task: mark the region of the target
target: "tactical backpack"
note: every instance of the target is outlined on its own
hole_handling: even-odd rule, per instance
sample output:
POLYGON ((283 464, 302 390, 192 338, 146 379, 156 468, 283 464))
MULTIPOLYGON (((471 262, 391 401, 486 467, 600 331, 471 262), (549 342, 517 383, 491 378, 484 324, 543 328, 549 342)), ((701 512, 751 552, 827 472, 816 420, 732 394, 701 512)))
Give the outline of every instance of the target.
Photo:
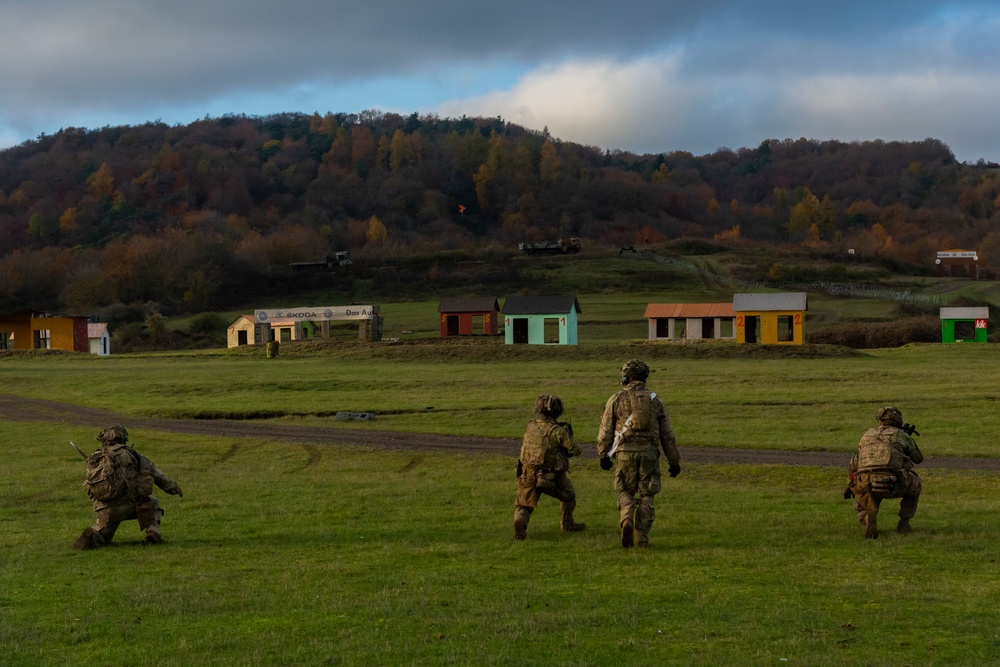
POLYGON ((130 477, 128 468, 130 463, 138 467, 131 451, 128 447, 122 446, 113 448, 105 446, 87 458, 86 480, 83 484, 89 498, 98 502, 110 502, 122 497, 127 496, 130 492, 130 477))
POLYGON ((526 466, 540 467, 545 464, 548 451, 548 436, 555 424, 553 424, 538 420, 534 420, 529 424, 523 439, 519 459, 526 466))
POLYGON ((880 470, 885 471, 897 471, 903 468, 905 459, 903 454, 898 448, 894 447, 892 438, 895 431, 889 431, 887 427, 872 428, 865 433, 858 447, 858 470, 863 472, 880 470))

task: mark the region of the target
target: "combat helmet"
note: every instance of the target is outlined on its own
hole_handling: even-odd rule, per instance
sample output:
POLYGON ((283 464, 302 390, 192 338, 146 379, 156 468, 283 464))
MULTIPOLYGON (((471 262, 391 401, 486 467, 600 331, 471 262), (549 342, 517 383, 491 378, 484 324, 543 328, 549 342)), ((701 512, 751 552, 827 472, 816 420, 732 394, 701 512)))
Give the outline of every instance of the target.
POLYGON ((562 415, 564 408, 562 401, 558 396, 545 394, 538 397, 535 404, 535 413, 555 419, 562 415))
POLYGON ((128 433, 125 427, 119 424, 116 424, 103 429, 97 437, 98 441, 103 444, 109 444, 113 442, 118 441, 124 444, 128 443, 128 433))
POLYGON ((633 359, 628 361, 622 366, 620 383, 624 385, 632 381, 638 380, 643 382, 647 379, 650 372, 649 366, 641 360, 633 359))
POLYGON ((898 427, 903 425, 903 420, 901 412, 898 408, 891 406, 887 406, 879 409, 876 417, 878 422, 882 424, 896 426, 898 427))

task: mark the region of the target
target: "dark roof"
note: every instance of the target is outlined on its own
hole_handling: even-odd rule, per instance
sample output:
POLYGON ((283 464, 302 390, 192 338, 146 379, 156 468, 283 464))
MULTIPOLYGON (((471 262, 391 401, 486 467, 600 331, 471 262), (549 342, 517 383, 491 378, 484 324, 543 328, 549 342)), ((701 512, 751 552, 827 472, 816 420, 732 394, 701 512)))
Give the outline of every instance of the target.
POLYGON ((579 313, 583 312, 575 296, 507 296, 502 313, 512 315, 530 315, 567 313, 574 309, 579 313))
POLYGON ((469 298, 446 298, 441 300, 439 305, 438 312, 441 313, 490 312, 495 310, 499 310, 499 305, 496 297, 471 297, 469 298))

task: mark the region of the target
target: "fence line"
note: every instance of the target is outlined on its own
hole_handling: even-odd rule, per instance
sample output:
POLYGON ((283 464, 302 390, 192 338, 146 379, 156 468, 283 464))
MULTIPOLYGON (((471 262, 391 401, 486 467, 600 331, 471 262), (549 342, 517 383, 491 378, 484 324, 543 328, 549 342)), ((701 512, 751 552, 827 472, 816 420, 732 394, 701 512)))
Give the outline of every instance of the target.
POLYGON ((671 264, 697 272, 702 279, 731 287, 738 287, 744 289, 776 289, 826 293, 833 296, 842 296, 904 302, 903 303, 940 305, 945 303, 940 295, 927 295, 914 293, 908 290, 900 290, 874 285, 820 281, 805 282, 789 281, 755 281, 738 279, 720 275, 687 259, 664 257, 654 253, 621 253, 620 258, 671 264))

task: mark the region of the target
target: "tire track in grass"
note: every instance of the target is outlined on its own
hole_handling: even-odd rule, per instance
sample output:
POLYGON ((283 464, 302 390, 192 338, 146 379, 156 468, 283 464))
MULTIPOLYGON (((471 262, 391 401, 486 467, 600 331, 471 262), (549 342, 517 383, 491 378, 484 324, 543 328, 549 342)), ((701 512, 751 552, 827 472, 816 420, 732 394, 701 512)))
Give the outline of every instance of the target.
MULTIPOLYGON (((83 426, 102 427, 112 423, 125 423, 130 428, 199 435, 292 442, 305 445, 310 457, 307 466, 317 463, 322 457, 320 446, 342 445, 395 450, 451 451, 458 453, 483 453, 516 457, 521 444, 521 439, 496 438, 277 424, 220 419, 127 418, 109 411, 42 399, 24 398, 8 394, 0 394, 0 417, 11 421, 59 423, 83 426)), ((682 463, 823 466, 847 469, 852 452, 802 452, 794 451, 680 446, 682 463)), ((919 468, 1000 472, 1000 458, 927 456, 919 468)), ((234 445, 216 463, 221 463, 237 455, 240 445, 234 445)), ((597 458, 591 449, 583 458, 597 458)))

